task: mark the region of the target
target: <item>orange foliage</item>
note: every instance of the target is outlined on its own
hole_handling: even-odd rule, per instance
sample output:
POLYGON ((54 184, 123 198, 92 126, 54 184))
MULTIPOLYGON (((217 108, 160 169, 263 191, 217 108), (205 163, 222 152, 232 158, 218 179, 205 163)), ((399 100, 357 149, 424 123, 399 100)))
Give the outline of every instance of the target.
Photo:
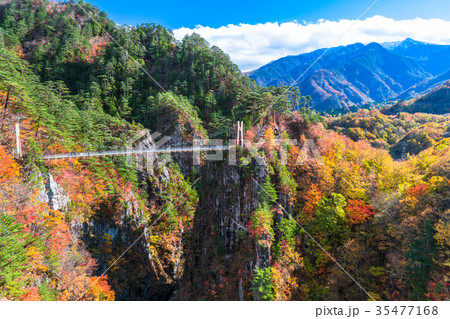
POLYGON ((86 61, 89 63, 94 63, 94 58, 100 55, 103 48, 104 48, 109 45, 109 36, 105 36, 101 37, 98 36, 93 38, 89 41, 91 45, 91 47, 86 57, 86 61))
POLYGON ((52 249, 60 255, 66 247, 70 243, 71 233, 69 227, 63 218, 63 214, 59 211, 51 211, 49 215, 45 216, 45 226, 47 227, 49 235, 47 241, 46 246, 52 249))
POLYGON ((41 299, 39 295, 38 288, 36 287, 31 288, 27 289, 27 292, 19 299, 22 301, 41 301, 41 299))
POLYGON ((22 50, 21 46, 16 47, 17 50, 20 58, 23 58, 21 59, 25 58, 24 54, 22 50))
POLYGON ((88 170, 84 169, 77 162, 71 167, 63 167, 58 174, 56 180, 62 187, 66 191, 74 206, 73 208, 80 214, 84 216, 89 217, 98 206, 103 198, 107 196, 106 191, 106 186, 103 181, 94 178, 94 174, 88 170))
POLYGON ((429 185, 427 184, 420 184, 411 187, 406 191, 404 199, 402 201, 406 208, 411 208, 415 207, 418 202, 420 197, 427 193, 429 189, 429 185))
POLYGON ((275 136, 273 130, 270 128, 265 132, 264 137, 268 142, 270 142, 275 139, 275 136))
POLYGON ((111 290, 111 289, 106 280, 106 276, 101 276, 103 277, 94 277, 90 278, 90 287, 88 292, 86 295, 86 299, 96 301, 114 301, 115 299, 115 292, 111 290))
POLYGON ((253 128, 252 128, 246 132, 244 134, 244 139, 249 141, 253 142, 256 137, 257 134, 256 129, 254 126, 253 128))
POLYGON ((347 203, 346 209, 349 215, 348 217, 350 225, 351 224, 360 224, 365 222, 371 218, 375 215, 375 210, 373 209, 371 205, 369 205, 365 204, 362 200, 348 200, 348 205, 347 203))
POLYGON ((419 184, 421 185, 417 185, 413 186, 406 191, 406 196, 415 197, 417 198, 426 193, 429 187, 429 185, 427 184, 419 184))
POLYGON ((0 171, 0 183, 3 183, 14 178, 15 177, 19 176, 19 168, 18 164, 14 161, 13 157, 7 153, 5 149, 1 146, 0 147, 0 164, 1 162, 0 171))
POLYGON ((322 198, 322 194, 321 192, 315 184, 312 184, 310 189, 309 189, 304 197, 305 202, 305 206, 303 210, 306 215, 310 217, 312 217, 317 208, 318 203, 321 198, 322 198))
POLYGON ((288 166, 292 167, 293 166, 297 165, 298 160, 300 155, 301 154, 300 149, 298 146, 292 145, 290 148, 290 150, 288 160, 288 166))

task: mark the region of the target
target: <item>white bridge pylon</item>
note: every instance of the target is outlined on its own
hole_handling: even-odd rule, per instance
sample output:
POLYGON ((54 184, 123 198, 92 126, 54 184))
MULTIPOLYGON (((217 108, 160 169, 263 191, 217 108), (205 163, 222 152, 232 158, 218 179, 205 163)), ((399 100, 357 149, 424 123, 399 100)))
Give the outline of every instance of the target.
POLYGON ((242 121, 238 121, 237 126, 237 138, 236 145, 239 146, 244 147, 244 124, 242 121))

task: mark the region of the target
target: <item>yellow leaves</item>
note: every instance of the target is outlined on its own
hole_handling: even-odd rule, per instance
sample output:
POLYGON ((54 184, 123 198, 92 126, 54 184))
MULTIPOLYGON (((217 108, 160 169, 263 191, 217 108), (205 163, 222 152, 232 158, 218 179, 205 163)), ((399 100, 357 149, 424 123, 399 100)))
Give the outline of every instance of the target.
POLYGON ((265 133, 264 137, 268 142, 272 142, 270 141, 275 140, 275 136, 273 131, 270 127, 265 133))
POLYGON ((43 256, 42 258, 41 252, 37 247, 33 246, 32 246, 28 248, 27 256, 31 259, 29 260, 30 268, 35 272, 39 274, 40 273, 46 272, 48 269, 48 267, 42 263, 43 256))
POLYGON ((388 167, 388 170, 381 176, 380 181, 380 189, 384 191, 397 191, 403 192, 413 184, 414 180, 420 179, 419 176, 415 175, 407 162, 392 162, 392 165, 388 167))
POLYGON ((159 236, 150 236, 149 239, 149 243, 152 245, 156 245, 161 241, 161 237, 159 236))
POLYGON ((112 235, 108 234, 109 233, 105 233, 102 235, 102 239, 105 241, 110 242, 112 241, 112 235))
POLYGON ((368 298, 368 301, 373 301, 373 299, 376 301, 383 301, 383 299, 381 295, 375 292, 371 291, 367 293, 369 294, 371 298, 368 298))
POLYGON ((150 246, 150 253, 152 256, 152 257, 157 255, 158 252, 156 247, 154 246, 150 246))
POLYGON ((27 256, 31 257, 35 256, 39 254, 39 250, 36 247, 32 246, 28 249, 27 256))
POLYGON ((340 164, 339 169, 337 167, 336 172, 338 177, 336 178, 339 191, 341 193, 347 198, 356 199, 364 199, 366 194, 366 184, 359 172, 359 165, 349 162, 344 162, 340 164))
POLYGON ((60 211, 52 210, 48 210, 44 216, 44 225, 49 228, 53 227, 54 226, 60 222, 63 218, 62 214, 60 211))

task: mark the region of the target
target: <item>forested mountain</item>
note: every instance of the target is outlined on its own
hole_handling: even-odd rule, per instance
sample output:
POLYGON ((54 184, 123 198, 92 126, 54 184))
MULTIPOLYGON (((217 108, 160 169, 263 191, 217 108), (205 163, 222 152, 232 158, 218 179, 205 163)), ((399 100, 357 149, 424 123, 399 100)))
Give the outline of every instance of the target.
POLYGON ((358 43, 352 45, 334 48, 328 50, 322 49, 310 53, 286 57, 268 64, 247 74, 259 84, 266 87, 274 85, 287 85, 295 82, 303 94, 312 96, 314 102, 312 106, 319 111, 364 104, 372 102, 382 102, 399 98, 406 98, 416 94, 423 94, 433 86, 450 79, 448 71, 450 67, 450 46, 430 44, 407 39, 401 42, 380 44, 372 43, 365 45, 358 43), (316 64, 308 70, 314 61, 325 52, 326 52, 316 64))
POLYGON ((383 113, 388 114, 395 114, 400 112, 417 113, 450 114, 450 81, 435 88, 428 93, 424 95, 417 98, 405 101, 402 101, 396 104, 386 108, 382 110, 383 113))
MULTIPOLYGON (((249 105, 240 105, 242 100, 249 104, 258 101, 258 105, 270 103, 277 90, 273 89, 267 90, 254 86, 218 47, 209 47, 207 42, 196 34, 185 38, 182 42, 176 41, 171 32, 158 25, 147 24, 136 27, 119 27, 102 12, 88 4, 83 4, 83 8, 69 2, 52 4, 50 8, 42 4, 42 1, 14 1, 5 6, 1 11, 0 36, 8 47, 17 48, 22 56, 32 63, 36 73, 42 81, 63 84, 69 89, 68 93, 84 98, 97 107, 100 105, 107 114, 150 125, 149 115, 159 92, 169 91, 176 95, 184 95, 199 113, 201 120, 206 120, 207 129, 224 129, 236 113, 248 113, 249 105)), ((252 115, 256 119, 263 106, 258 110, 252 107, 252 115)), ((285 98, 276 102, 281 105, 287 102, 285 98)), ((285 91, 280 87, 279 92, 285 91)))
MULTIPOLYGON (((169 30, 152 24, 129 27, 117 26, 104 12, 84 2, 51 2, 44 0, 2 1, 0 16, 0 300, 444 300, 449 298, 449 177, 450 140, 448 136, 448 116, 399 114, 391 117, 376 111, 364 111, 343 117, 323 118, 307 107, 309 102, 297 88, 262 88, 243 75, 226 54, 195 34, 177 42, 169 30), (45 154, 155 147, 159 141, 152 133, 159 132, 173 138, 168 144, 192 144, 194 139, 209 137, 236 138, 236 121, 244 121, 246 147, 236 147, 236 164, 208 161, 203 153, 198 164, 181 156, 149 155, 144 158, 129 156, 44 160, 45 154), (21 154, 16 151, 15 124, 20 124, 21 154), (358 279, 358 285, 331 259, 330 255, 358 279)), ((408 72, 397 72, 398 80, 408 82, 410 73, 420 79, 426 72, 408 58, 397 58, 396 62, 411 66, 408 72)), ((378 45, 336 48, 344 56, 365 50, 394 55, 378 45)))

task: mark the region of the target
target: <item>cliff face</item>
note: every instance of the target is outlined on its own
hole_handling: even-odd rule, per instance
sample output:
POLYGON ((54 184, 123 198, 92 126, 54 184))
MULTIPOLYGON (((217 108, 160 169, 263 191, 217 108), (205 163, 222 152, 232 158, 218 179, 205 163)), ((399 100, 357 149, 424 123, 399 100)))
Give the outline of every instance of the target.
POLYGON ((200 189, 200 204, 195 217, 191 239, 186 251, 187 261, 186 272, 176 298, 188 300, 194 299, 221 300, 241 300, 250 298, 252 272, 255 267, 264 268, 270 266, 270 246, 255 243, 250 239, 248 227, 251 213, 259 207, 258 193, 268 170, 264 165, 252 164, 246 167, 230 166, 222 164, 208 163, 198 171, 201 176, 200 189))
MULTIPOLYGON (((92 222, 84 225, 83 233, 85 241, 95 254, 99 263, 99 273, 107 271, 112 287, 116 292, 116 300, 167 300, 171 298, 184 271, 185 254, 184 249, 186 238, 192 227, 192 218, 178 218, 173 222, 168 220, 168 216, 172 213, 170 203, 165 203, 174 184, 183 184, 184 178, 180 168, 182 165, 177 166, 169 159, 152 154, 129 158, 130 162, 135 164, 141 184, 141 190, 147 198, 145 209, 133 193, 129 192, 124 198, 125 202, 124 209, 118 212, 96 215, 92 222), (146 209, 150 210, 151 216, 146 213, 146 209), (127 252, 122 256, 117 253, 127 252), (93 241, 91 237, 100 239, 93 241), (105 248, 98 251, 99 246, 105 248)), ((155 147, 155 142, 147 131, 136 142, 136 149, 147 149, 155 147)), ((182 197, 189 198, 191 185, 188 189, 174 196, 172 200, 181 202, 176 211, 179 215, 183 215, 187 200, 182 197)))
POLYGON ((64 191, 58 183, 57 184, 52 175, 53 174, 48 174, 43 188, 39 195, 39 201, 44 203, 48 203, 49 207, 54 210, 67 210, 67 207, 70 201, 69 197, 64 193, 64 191))
MULTIPOLYGON (((168 225, 167 216, 171 211, 164 201, 172 184, 183 184, 184 178, 179 167, 173 162, 152 153, 142 156, 132 156, 128 158, 129 165, 136 167, 142 193, 147 200, 137 197, 136 192, 130 189, 125 190, 121 198, 103 198, 90 217, 82 216, 72 216, 69 226, 72 241, 82 242, 87 254, 95 258, 97 266, 94 273, 99 276, 107 273, 109 286, 115 291, 115 300, 167 300, 171 298, 184 271, 185 254, 184 249, 186 239, 192 227, 192 218, 176 219, 176 225, 168 225)), ((64 187, 73 188, 73 181, 68 181, 68 174, 61 176, 60 172, 56 171, 40 177, 43 181, 38 196, 40 202, 48 204, 52 210, 63 211, 68 217, 71 210, 70 205, 77 205, 78 197, 72 203, 64 187), (64 186, 56 182, 55 178, 59 179, 64 186)), ((133 148, 146 149, 155 147, 155 142, 149 132, 142 132, 134 138, 133 148)), ((190 195, 189 190, 175 195, 173 201, 181 201, 180 206, 175 208, 181 216, 187 200, 181 197, 190 195)))

